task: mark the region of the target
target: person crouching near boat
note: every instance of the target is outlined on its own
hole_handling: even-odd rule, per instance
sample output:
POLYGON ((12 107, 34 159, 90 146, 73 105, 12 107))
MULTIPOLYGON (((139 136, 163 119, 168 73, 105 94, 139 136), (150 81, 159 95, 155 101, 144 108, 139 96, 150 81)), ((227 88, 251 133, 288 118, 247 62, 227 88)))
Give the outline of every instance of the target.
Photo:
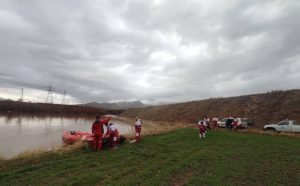
POLYGON ((107 131, 105 136, 108 140, 112 148, 112 149, 116 149, 118 148, 117 146, 119 135, 118 129, 117 129, 113 123, 111 123, 107 124, 109 125, 105 124, 107 127, 107 131))
POLYGON ((141 139, 141 127, 142 123, 141 119, 137 118, 135 124, 135 139, 137 143, 139 143, 141 139))
POLYGON ((205 125, 203 121, 199 121, 198 123, 199 133, 199 138, 203 138, 206 137, 206 129, 205 125))

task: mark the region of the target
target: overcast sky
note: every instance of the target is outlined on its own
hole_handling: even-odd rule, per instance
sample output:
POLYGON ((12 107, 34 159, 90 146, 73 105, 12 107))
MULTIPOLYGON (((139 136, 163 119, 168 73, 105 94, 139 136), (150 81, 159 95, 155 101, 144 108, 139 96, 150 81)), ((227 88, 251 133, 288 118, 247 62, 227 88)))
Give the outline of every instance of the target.
POLYGON ((268 1, 232 0, 168 0, 109 0, 105 1, 77 0, 50 0, 46 1, 36 0, 0 0, 0 97, 5 98, 18 99, 22 88, 24 88, 24 100, 45 101, 49 85, 53 87, 55 102, 60 103, 65 89, 71 102, 107 102, 133 100, 139 99, 146 103, 175 102, 249 94, 281 89, 300 89, 300 0, 272 0, 268 1))

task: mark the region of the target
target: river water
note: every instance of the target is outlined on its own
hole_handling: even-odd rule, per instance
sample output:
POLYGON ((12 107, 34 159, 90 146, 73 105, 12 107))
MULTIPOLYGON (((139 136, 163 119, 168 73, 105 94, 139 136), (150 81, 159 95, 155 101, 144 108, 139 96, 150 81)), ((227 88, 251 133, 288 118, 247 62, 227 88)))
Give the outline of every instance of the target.
MULTIPOLYGON (((69 117, 37 116, 33 116, 0 115, 0 156, 4 158, 10 158, 19 154, 25 151, 31 151, 39 149, 46 150, 53 150, 58 148, 62 146, 62 132, 71 130, 78 131, 91 132, 91 128, 94 118, 92 117, 69 117)), ((113 118, 110 122, 114 123, 118 129, 121 134, 127 134, 131 132, 131 128, 130 124, 123 120, 117 118, 113 118)))

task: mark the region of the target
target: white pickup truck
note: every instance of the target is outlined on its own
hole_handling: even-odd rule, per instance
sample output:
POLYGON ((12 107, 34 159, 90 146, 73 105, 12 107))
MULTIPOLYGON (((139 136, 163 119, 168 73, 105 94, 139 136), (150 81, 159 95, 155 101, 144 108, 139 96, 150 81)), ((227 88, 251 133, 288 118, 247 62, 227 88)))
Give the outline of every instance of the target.
POLYGON ((264 130, 274 131, 281 132, 300 132, 300 126, 296 121, 292 120, 286 120, 282 121, 276 124, 269 124, 264 126, 264 130))

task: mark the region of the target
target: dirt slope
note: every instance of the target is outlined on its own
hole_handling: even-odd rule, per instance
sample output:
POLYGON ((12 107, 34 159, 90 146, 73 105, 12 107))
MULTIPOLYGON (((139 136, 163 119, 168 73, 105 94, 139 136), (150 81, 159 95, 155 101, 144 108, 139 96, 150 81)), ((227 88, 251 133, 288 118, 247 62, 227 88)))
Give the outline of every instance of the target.
POLYGON ((220 118, 231 116, 242 117, 255 118, 256 124, 257 127, 261 127, 265 124, 271 122, 276 122, 280 120, 289 118, 294 119, 300 122, 300 90, 291 90, 287 91, 275 91, 262 94, 249 95, 236 97, 207 99, 199 101, 194 101, 168 105, 156 106, 138 109, 128 109, 120 115, 131 117, 137 116, 147 120, 160 121, 174 121, 181 122, 196 123, 199 119, 203 119, 204 115, 211 117, 216 115, 220 118))

